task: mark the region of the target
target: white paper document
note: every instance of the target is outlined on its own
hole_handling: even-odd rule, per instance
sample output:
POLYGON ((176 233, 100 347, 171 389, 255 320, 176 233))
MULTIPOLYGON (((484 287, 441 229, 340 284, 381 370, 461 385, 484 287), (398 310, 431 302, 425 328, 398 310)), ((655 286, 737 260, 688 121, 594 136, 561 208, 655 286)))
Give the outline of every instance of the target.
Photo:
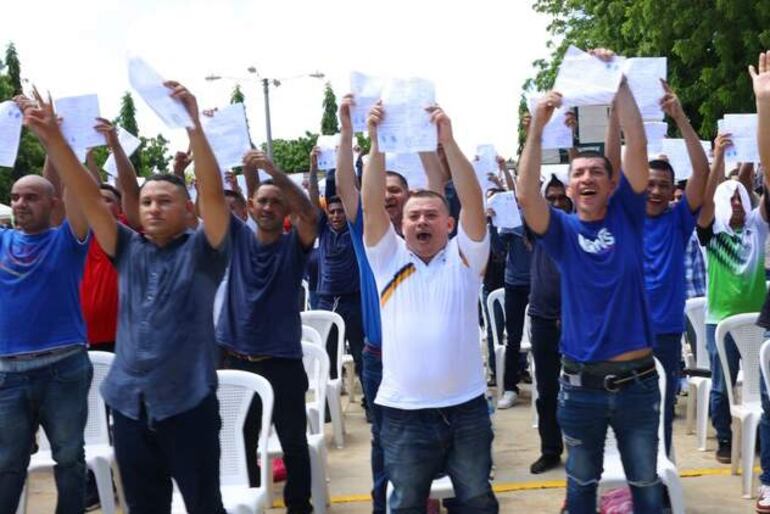
POLYGON ((514 194, 511 190, 507 192, 494 194, 487 202, 487 207, 492 209, 495 214, 492 220, 494 225, 500 229, 512 229, 521 226, 522 222, 517 202, 514 194))
POLYGON ((193 122, 183 104, 178 100, 170 96, 171 90, 162 84, 166 81, 141 58, 131 58, 129 62, 129 80, 132 86, 148 105, 170 129, 193 127, 193 122))
POLYGON ((623 64, 623 70, 643 120, 652 120, 656 121, 664 119, 664 114, 660 107, 660 101, 665 93, 661 81, 667 79, 667 59, 663 57, 638 57, 626 59, 623 64))
POLYGON ((386 153, 385 158, 385 163, 386 171, 394 171, 400 174, 406 178, 410 190, 417 190, 427 188, 427 177, 421 159, 417 153, 408 153, 402 154, 390 153, 386 153))
POLYGON ((203 116, 202 120, 203 130, 214 153, 221 173, 223 173, 233 167, 240 166, 244 156, 251 148, 251 143, 247 125, 244 107, 242 103, 236 103, 215 111, 212 117, 203 116))
MULTIPOLYGON (((686 143, 684 139, 663 139, 662 144, 662 153, 666 155, 669 163, 674 170, 676 180, 679 181, 689 178, 692 174, 692 166, 687 149, 686 143)), ((710 142, 706 141, 700 141, 701 145, 708 156, 710 149, 710 142)))
POLYGON ((645 122, 644 127, 647 140, 648 155, 650 155, 652 159, 658 154, 663 153, 663 146, 662 142, 666 135, 668 128, 667 123, 654 121, 655 122, 645 122))
POLYGON ((617 57, 609 62, 605 62, 571 45, 567 51, 558 72, 554 85, 553 90, 561 94, 563 98, 563 105, 569 107, 587 105, 607 105, 612 103, 622 78, 622 64, 623 58, 617 57))
POLYGON ((719 132, 731 135, 732 144, 725 152, 725 159, 729 161, 746 162, 760 162, 757 144, 757 114, 726 114, 723 120, 718 121, 719 132))
POLYGON ((14 102, 10 100, 0 103, 0 166, 12 168, 14 165, 17 157, 20 141, 23 121, 23 117, 22 113, 14 102))
MULTIPOLYGON (((141 144, 141 140, 123 128, 118 125, 117 130, 118 140, 125 154, 130 157, 134 154, 141 144)), ((114 156, 111 152, 103 166, 104 171, 110 175, 116 177, 118 173, 114 156)))
POLYGON ((340 138, 339 133, 334 135, 320 135, 317 140, 316 145, 319 149, 319 153, 317 157, 318 165, 318 169, 323 170, 330 170, 336 168, 336 163, 337 147, 339 146, 340 138))
MULTIPOLYGON (((552 149, 571 148, 573 145, 573 134, 572 129, 565 124, 567 109, 563 106, 554 111, 551 118, 543 130, 541 145, 543 150, 552 149)), ((530 113, 534 114, 541 97, 541 94, 533 95, 527 97, 528 106, 530 113)))
POLYGON ((98 123, 96 118, 100 117, 98 96, 94 94, 61 98, 54 101, 54 106, 56 113, 61 119, 61 131, 67 142, 79 157, 85 157, 86 149, 105 145, 105 137, 93 128, 98 123))
POLYGON ((494 145, 488 144, 478 145, 476 149, 476 154, 474 159, 471 163, 474 169, 478 181, 483 191, 497 187, 497 185, 489 179, 489 174, 496 175, 498 168, 496 159, 497 155, 494 145))
POLYGON ((382 78, 378 77, 369 76, 359 72, 352 72, 350 78, 350 90, 354 97, 355 104, 351 112, 351 118, 354 132, 367 132, 367 117, 370 110, 381 97, 384 81, 382 78))
POLYGON ((378 142, 380 151, 396 153, 412 153, 424 151, 436 151, 438 142, 437 137, 437 129, 430 119, 430 115, 425 109, 435 104, 435 94, 433 82, 413 77, 412 79, 394 79, 388 82, 384 88, 382 97, 384 113, 384 118, 378 127, 378 142))

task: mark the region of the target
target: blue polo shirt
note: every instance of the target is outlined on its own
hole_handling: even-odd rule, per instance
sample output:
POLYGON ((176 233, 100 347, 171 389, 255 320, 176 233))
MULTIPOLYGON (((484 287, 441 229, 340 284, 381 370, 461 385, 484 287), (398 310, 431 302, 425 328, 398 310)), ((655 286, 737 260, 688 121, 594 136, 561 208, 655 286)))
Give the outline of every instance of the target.
POLYGON ((210 245, 202 228, 187 231, 161 248, 124 225, 118 224, 117 244, 113 261, 119 277, 119 308, 115 360, 101 388, 102 395, 109 406, 131 419, 139 419, 141 404, 145 406, 149 419, 159 421, 194 408, 217 387, 216 370, 218 351, 215 341, 212 313, 216 291, 223 277, 229 258, 229 245, 227 239, 216 249, 210 245))
POLYGON ((368 344, 377 348, 381 348, 382 342, 382 333, 380 313, 380 301, 379 294, 373 274, 366 255, 363 237, 364 227, 362 203, 359 199, 355 222, 353 223, 347 222, 359 270, 362 312, 364 333, 368 344))
POLYGON ((681 334, 684 330, 684 311, 686 296, 684 260, 686 248, 695 227, 697 212, 691 212, 686 198, 682 197, 680 201, 657 217, 645 216, 644 235, 644 273, 654 334, 681 334))
POLYGON ((582 222, 576 214, 568 214, 551 206, 549 227, 539 240, 548 254, 554 259, 561 273, 562 313, 562 329, 561 352, 576 362, 593 362, 606 361, 629 351, 653 347, 653 333, 645 289, 643 256, 644 252, 643 236, 646 214, 645 210, 646 194, 634 192, 625 176, 621 176, 619 186, 610 198, 606 217, 600 221, 582 222))
POLYGON ((227 280, 227 289, 217 326, 216 337, 219 344, 239 353, 248 355, 298 359, 302 359, 301 337, 302 333, 299 304, 299 293, 309 250, 303 247, 295 227, 271 244, 260 243, 252 230, 236 217, 232 215, 230 229, 232 253, 227 280))
POLYGON ((521 226, 514 229, 502 229, 499 231, 500 237, 507 247, 507 258, 505 268, 505 284, 513 286, 530 286, 531 275, 532 250, 525 245, 524 238, 524 227, 521 226))
POLYGON ((44 351, 74 345, 85 345, 87 340, 85 327, 80 304, 79 288, 90 240, 78 241, 66 220, 62 225, 32 236, 16 229, 0 229, 0 324, 0 357, 44 351))
POLYGON ((340 296, 359 292, 359 274, 357 261, 351 238, 351 233, 347 224, 338 232, 333 230, 325 213, 321 213, 318 224, 318 282, 316 291, 319 295, 340 296))

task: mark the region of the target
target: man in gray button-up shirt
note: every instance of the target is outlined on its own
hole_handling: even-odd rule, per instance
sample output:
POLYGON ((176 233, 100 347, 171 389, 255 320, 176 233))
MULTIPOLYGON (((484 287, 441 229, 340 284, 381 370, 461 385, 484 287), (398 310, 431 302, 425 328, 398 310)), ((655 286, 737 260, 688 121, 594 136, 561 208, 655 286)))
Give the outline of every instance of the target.
POLYGON ((162 511, 170 506, 173 476, 183 496, 188 513, 224 513, 219 488, 219 431, 221 424, 216 396, 215 343, 212 313, 215 292, 227 265, 229 215, 218 166, 201 127, 196 98, 177 82, 166 82, 170 95, 184 105, 194 124, 187 130, 194 158, 202 225, 197 231, 187 230, 187 222, 195 210, 182 180, 170 175, 152 175, 140 190, 141 235, 117 223, 103 203, 98 186, 81 165, 63 137, 51 105, 37 96, 38 105, 25 109, 25 120, 42 142, 66 186, 77 200, 104 252, 111 257, 119 274, 120 304, 115 361, 101 391, 114 414, 114 444, 129 509, 134 514, 162 511))

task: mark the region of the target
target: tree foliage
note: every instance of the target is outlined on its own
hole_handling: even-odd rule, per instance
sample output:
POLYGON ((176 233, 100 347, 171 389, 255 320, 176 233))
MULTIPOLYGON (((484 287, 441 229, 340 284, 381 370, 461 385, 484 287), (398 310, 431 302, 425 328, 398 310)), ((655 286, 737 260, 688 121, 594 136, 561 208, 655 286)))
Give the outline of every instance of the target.
POLYGON ((230 99, 230 104, 243 103, 245 102, 245 96, 241 89, 239 84, 236 84, 231 94, 230 99))
POLYGON ((323 104, 323 114, 321 122, 321 134, 326 135, 332 135, 338 133, 339 129, 337 117, 337 110, 338 108, 335 95, 332 89, 331 84, 327 82, 325 86, 323 104))
POLYGON ((668 80, 679 96, 694 126, 702 137, 711 139, 716 131, 716 122, 725 113, 753 112, 755 107, 747 66, 756 62, 759 52, 770 47, 770 12, 766 3, 751 0, 535 0, 534 10, 552 16, 549 31, 555 38, 548 43, 552 58, 535 61, 537 75, 525 83, 525 88, 549 89, 553 84, 558 66, 568 46, 572 44, 584 49, 604 47, 626 56, 664 56, 668 58, 668 80))
MULTIPOLYGON (((278 168, 287 173, 306 171, 310 169, 309 155, 316 143, 318 135, 307 131, 304 136, 294 140, 278 139, 273 140, 273 145, 274 161, 278 168)), ((266 152, 266 144, 263 143, 262 148, 266 152)))

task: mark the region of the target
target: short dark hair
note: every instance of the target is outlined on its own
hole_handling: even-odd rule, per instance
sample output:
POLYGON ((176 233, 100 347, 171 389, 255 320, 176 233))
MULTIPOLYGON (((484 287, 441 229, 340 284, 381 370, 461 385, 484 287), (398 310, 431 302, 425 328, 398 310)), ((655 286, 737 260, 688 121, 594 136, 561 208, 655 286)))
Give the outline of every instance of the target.
POLYGON ((596 158, 601 159, 603 163, 605 168, 608 173, 609 178, 612 178, 613 174, 613 168, 611 163, 607 157, 603 154, 597 151, 593 150, 585 150, 580 152, 570 161, 569 168, 570 175, 572 171, 572 164, 575 159, 582 158, 596 158))
POLYGON ((664 171, 668 172, 670 175, 672 185, 676 185, 675 173, 670 163, 664 160, 660 159, 657 159, 649 161, 649 168, 653 170, 664 171))
POLYGON ((335 195, 326 199, 326 203, 327 209, 331 204, 338 203, 342 204, 341 198, 339 196, 335 195))
POLYGON ((546 185, 543 192, 547 192, 549 188, 554 187, 560 187, 566 189, 565 184, 554 175, 551 175, 551 178, 546 185))
POLYGON ((100 190, 103 190, 108 191, 115 195, 116 198, 120 201, 122 200, 122 196, 119 190, 114 186, 110 184, 106 183, 101 183, 99 186, 100 190))
POLYGON ((396 177, 399 179, 403 186, 405 190, 409 191, 409 187, 407 179, 401 174, 397 172, 393 171, 386 171, 386 176, 391 176, 396 177))
POLYGON ((161 174, 157 173, 146 178, 145 182, 140 186, 140 192, 150 181, 157 181, 170 183, 178 187, 184 194, 184 198, 189 200, 190 196, 185 183, 181 178, 175 175, 171 174, 161 174))
POLYGON ((224 192, 225 197, 231 197, 235 199, 237 203, 238 203, 244 206, 246 205, 246 201, 243 195, 238 191, 231 190, 229 189, 225 189, 224 192))
POLYGON ((676 185, 676 189, 685 190, 687 185, 687 179, 683 179, 683 180, 678 181, 676 185))
POLYGON ((440 200, 446 209, 447 213, 451 215, 451 209, 448 201, 445 196, 434 191, 425 189, 421 189, 410 193, 407 201, 417 198, 435 198, 440 200))
POLYGON ((267 178, 269 179, 261 180, 259 181, 254 191, 254 196, 262 186, 268 186, 266 185, 278 187, 272 178, 267 178))

